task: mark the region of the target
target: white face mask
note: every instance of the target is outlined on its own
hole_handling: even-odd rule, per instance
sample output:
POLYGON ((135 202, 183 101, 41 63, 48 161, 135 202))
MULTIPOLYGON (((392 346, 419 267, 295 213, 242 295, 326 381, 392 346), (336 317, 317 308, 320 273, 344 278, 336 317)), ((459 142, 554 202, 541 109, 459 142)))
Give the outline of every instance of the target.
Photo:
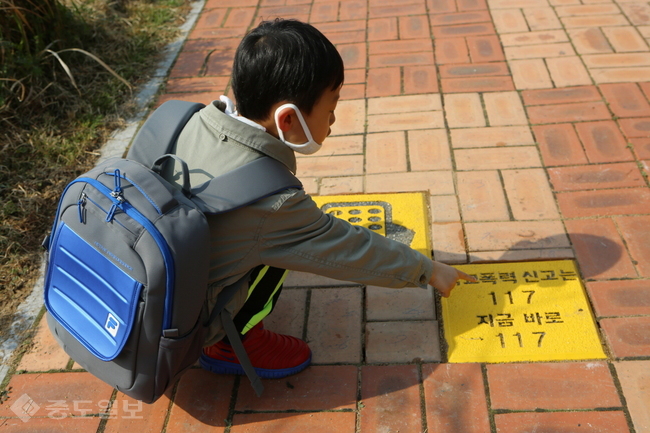
POLYGON ((309 155, 314 153, 321 149, 321 144, 315 142, 305 121, 300 111, 296 105, 292 104, 284 104, 276 109, 275 114, 275 122, 278 132, 280 140, 295 151, 302 154, 309 155), (299 121, 308 140, 306 143, 300 144, 296 144, 289 142, 284 139, 284 136, 279 124, 279 115, 282 111, 282 110, 289 108, 294 110, 299 121))

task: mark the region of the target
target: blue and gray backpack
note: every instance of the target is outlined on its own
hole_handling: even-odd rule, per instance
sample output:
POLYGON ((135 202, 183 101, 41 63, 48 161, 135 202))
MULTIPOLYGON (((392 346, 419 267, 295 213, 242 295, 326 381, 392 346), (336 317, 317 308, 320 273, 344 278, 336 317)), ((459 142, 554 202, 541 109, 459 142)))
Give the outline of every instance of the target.
POLYGON ((156 110, 139 131, 126 159, 114 158, 103 162, 71 182, 64 191, 59 203, 51 233, 44 242, 48 255, 45 285, 45 300, 48 324, 54 336, 67 353, 86 370, 127 395, 148 403, 156 401, 200 357, 206 327, 213 319, 221 320, 233 347, 258 394, 262 392, 262 385, 249 362, 229 314, 223 308, 235 292, 235 286, 222 292, 213 311, 206 311, 205 302, 208 280, 210 233, 205 215, 222 213, 241 207, 288 188, 302 188, 301 183, 280 163, 266 156, 194 188, 190 187, 188 166, 177 157, 169 154, 185 124, 204 105, 179 101, 169 101, 156 110), (160 176, 166 160, 177 160, 183 168, 183 187, 180 191, 160 176))

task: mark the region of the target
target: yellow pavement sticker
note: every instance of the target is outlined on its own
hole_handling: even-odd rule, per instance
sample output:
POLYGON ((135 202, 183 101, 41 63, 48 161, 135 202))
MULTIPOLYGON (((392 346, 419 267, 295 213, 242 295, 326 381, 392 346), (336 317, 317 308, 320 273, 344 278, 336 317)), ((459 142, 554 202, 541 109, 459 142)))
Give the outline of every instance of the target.
POLYGON ((425 195, 421 193, 396 193, 394 194, 372 194, 328 196, 313 196, 314 201, 324 212, 345 220, 354 225, 363 226, 377 233, 405 244, 431 258, 431 248, 429 239, 428 210, 425 195))
POLYGON ((606 358, 596 329, 595 322, 574 262, 570 260, 554 261, 461 265, 456 267, 478 278, 479 283, 460 282, 449 298, 442 298, 445 337, 449 346, 448 357, 450 363, 479 362, 495 363, 500 362, 577 360, 606 358))

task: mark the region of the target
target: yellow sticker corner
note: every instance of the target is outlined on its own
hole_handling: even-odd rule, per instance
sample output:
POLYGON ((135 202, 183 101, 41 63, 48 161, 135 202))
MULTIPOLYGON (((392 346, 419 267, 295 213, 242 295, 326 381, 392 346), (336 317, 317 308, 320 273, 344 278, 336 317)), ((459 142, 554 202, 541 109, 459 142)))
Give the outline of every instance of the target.
POLYGON ((478 278, 478 283, 461 282, 442 303, 445 337, 448 344, 448 360, 453 363, 474 362, 498 363, 505 362, 578 360, 585 359, 606 359, 586 294, 573 260, 550 261, 462 265, 456 267, 478 278))

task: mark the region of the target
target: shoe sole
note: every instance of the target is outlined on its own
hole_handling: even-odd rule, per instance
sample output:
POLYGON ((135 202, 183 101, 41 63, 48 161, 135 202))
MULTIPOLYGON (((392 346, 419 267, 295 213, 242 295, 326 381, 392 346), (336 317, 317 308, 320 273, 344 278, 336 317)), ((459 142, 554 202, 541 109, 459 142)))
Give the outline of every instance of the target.
MULTIPOLYGON (((219 374, 224 374, 245 375, 244 370, 240 364, 216 360, 203 354, 199 360, 201 367, 206 370, 219 374)), ((254 369, 259 377, 265 379, 277 379, 293 375, 303 370, 310 365, 312 359, 311 354, 305 362, 297 366, 284 369, 270 369, 254 368, 254 369)))

